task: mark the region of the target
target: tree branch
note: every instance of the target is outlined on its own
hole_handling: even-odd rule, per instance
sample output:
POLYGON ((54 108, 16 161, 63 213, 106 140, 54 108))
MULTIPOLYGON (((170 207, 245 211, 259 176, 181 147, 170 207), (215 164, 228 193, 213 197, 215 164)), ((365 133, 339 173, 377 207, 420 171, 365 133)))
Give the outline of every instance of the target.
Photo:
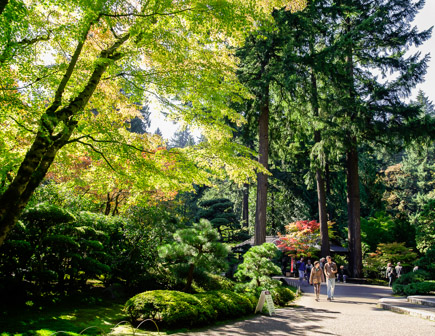
POLYGON ((21 123, 17 121, 14 117, 10 116, 8 117, 13 120, 17 125, 21 127, 27 131, 31 133, 35 134, 38 133, 28 128, 21 123))
MULTIPOLYGON (((107 61, 101 62, 95 66, 94 70, 89 79, 84 89, 79 93, 77 97, 72 100, 69 104, 56 112, 57 117, 61 120, 65 122, 78 111, 83 109, 86 105, 100 81, 103 74, 109 64, 107 60, 114 61, 118 60, 122 57, 122 53, 114 53, 123 43, 129 39, 130 35, 129 33, 126 33, 109 48, 105 50, 101 51, 99 58, 107 61)), ((49 112, 47 109, 47 114, 49 112)))
POLYGON ((27 88, 37 83, 43 79, 44 79, 53 75, 60 71, 61 70, 57 70, 53 72, 41 77, 39 77, 34 81, 21 87, 12 87, 0 88, 0 91, 4 91, 19 90, 27 88))
POLYGON ((51 106, 47 109, 47 113, 54 113, 61 103, 61 99, 64 92, 67 84, 72 75, 74 69, 76 65, 82 50, 87 38, 87 36, 92 26, 93 22, 92 20, 86 28, 81 37, 76 48, 71 60, 65 73, 56 91, 54 100, 51 106))
POLYGON ((190 7, 188 8, 182 9, 177 11, 166 13, 160 13, 156 12, 149 14, 129 13, 117 14, 101 13, 101 16, 116 18, 127 17, 143 17, 162 16, 169 16, 179 14, 188 11, 192 11, 195 9, 190 7))
POLYGON ((122 146, 126 146, 136 150, 140 152, 152 154, 154 154, 153 152, 145 150, 146 149, 141 148, 125 143, 120 142, 115 140, 99 140, 90 135, 85 135, 78 138, 67 141, 69 142, 67 143, 80 142, 81 139, 90 139, 95 142, 98 143, 108 143, 117 144, 122 146))
POLYGON ((97 149, 91 144, 78 140, 77 142, 81 144, 89 147, 95 152, 102 156, 104 160, 108 165, 114 172, 118 173, 118 172, 111 164, 106 157, 103 152, 102 152, 97 149))
POLYGON ((28 39, 26 38, 20 41, 14 42, 15 44, 22 45, 26 46, 34 44, 40 41, 48 41, 50 38, 50 33, 49 31, 48 35, 38 36, 32 39, 28 39))

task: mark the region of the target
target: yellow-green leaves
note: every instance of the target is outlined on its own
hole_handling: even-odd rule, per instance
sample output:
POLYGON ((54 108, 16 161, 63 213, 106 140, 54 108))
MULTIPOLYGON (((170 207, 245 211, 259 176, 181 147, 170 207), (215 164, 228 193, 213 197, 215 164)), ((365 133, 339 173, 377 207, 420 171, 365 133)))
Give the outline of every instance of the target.
POLYGON ((237 61, 233 54, 233 47, 242 44, 247 33, 255 28, 252 22, 269 19, 273 8, 288 5, 299 8, 305 1, 203 0, 133 0, 129 1, 107 0, 69 0, 21 1, 11 0, 0 18, 0 114, 2 142, 0 148, 3 167, 2 178, 7 186, 6 174, 14 176, 37 131, 45 132, 51 144, 73 131, 69 139, 56 154, 51 175, 90 186, 102 193, 114 188, 126 190, 131 194, 167 192, 172 196, 178 190, 191 188, 192 183, 203 184, 210 183, 211 177, 230 178, 240 182, 254 176, 256 169, 262 169, 251 158, 252 154, 243 147, 232 143, 232 130, 227 125, 227 120, 239 124, 244 123, 244 118, 229 107, 231 101, 236 101, 249 95, 237 79, 235 71, 237 61), (167 151, 157 137, 133 134, 127 131, 128 121, 138 114, 136 103, 146 102, 152 97, 157 98, 174 118, 201 129, 209 141, 194 148, 167 151), (79 172, 74 169, 81 161, 89 161, 79 172), (46 128, 44 120, 50 120, 50 127, 46 128))

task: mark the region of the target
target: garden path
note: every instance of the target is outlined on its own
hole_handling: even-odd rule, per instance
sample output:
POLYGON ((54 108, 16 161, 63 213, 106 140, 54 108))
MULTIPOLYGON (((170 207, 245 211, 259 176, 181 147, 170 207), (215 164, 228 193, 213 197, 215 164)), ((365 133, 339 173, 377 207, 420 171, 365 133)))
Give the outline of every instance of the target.
POLYGON ((245 320, 194 332, 172 334, 174 336, 222 336, 235 335, 239 336, 262 335, 273 336, 296 335, 330 335, 353 336, 388 336, 392 334, 396 336, 404 336, 435 335, 435 322, 418 318, 391 312, 376 307, 377 302, 380 298, 392 296, 391 289, 386 287, 343 283, 336 284, 335 299, 332 303, 326 300, 326 286, 322 285, 322 294, 320 302, 315 301, 311 286, 306 285, 301 288, 305 293, 294 302, 294 306, 283 309, 277 309, 277 314, 272 317, 261 315, 245 320))

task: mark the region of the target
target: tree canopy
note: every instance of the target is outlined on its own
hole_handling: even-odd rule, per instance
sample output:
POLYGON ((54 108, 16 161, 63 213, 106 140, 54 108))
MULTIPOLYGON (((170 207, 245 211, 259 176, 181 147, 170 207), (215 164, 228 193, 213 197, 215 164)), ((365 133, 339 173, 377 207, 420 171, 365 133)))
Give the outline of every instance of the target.
POLYGON ((236 60, 229 48, 242 43, 244 35, 254 27, 253 22, 265 22, 273 7, 286 5, 295 10, 303 6, 305 1, 209 1, 197 0, 169 1, 119 1, 115 0, 83 1, 23 1, 10 0, 2 10, 0 21, 0 86, 2 107, 0 113, 1 131, 2 177, 3 185, 0 214, 0 242, 1 244, 33 193, 55 161, 65 162, 67 158, 81 155, 94 156, 101 164, 95 164, 91 167, 102 177, 115 171, 123 187, 129 185, 140 190, 171 190, 190 189, 193 182, 201 184, 208 183, 211 176, 216 175, 242 180, 253 174, 253 168, 257 166, 249 157, 250 152, 243 147, 231 142, 231 130, 224 121, 228 119, 240 124, 244 119, 227 105, 228 101, 239 99, 247 94, 234 75, 236 60), (126 121, 141 115, 137 103, 148 102, 152 97, 164 107, 170 109, 172 117, 201 128, 209 140, 195 149, 166 151, 159 149, 159 140, 147 134, 133 134, 126 130, 126 121))

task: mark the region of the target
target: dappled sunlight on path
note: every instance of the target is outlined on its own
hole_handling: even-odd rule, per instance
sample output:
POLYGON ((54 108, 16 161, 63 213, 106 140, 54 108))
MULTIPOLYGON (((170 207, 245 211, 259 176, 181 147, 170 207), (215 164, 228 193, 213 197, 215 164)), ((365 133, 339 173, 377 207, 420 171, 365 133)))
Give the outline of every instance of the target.
POLYGON ((415 336, 424 335, 435 335, 435 323, 414 317, 394 313, 380 309, 375 306, 380 298, 391 296, 391 289, 387 287, 337 283, 334 302, 326 301, 326 285, 322 285, 320 302, 314 301, 313 287, 305 284, 302 288, 304 294, 294 302, 294 306, 283 309, 277 309, 277 314, 273 316, 260 315, 249 319, 200 331, 174 334, 178 336, 198 335, 209 336, 238 335, 242 336, 259 335, 280 336, 289 335, 305 335, 384 336, 391 335, 400 336, 411 335, 415 336))

